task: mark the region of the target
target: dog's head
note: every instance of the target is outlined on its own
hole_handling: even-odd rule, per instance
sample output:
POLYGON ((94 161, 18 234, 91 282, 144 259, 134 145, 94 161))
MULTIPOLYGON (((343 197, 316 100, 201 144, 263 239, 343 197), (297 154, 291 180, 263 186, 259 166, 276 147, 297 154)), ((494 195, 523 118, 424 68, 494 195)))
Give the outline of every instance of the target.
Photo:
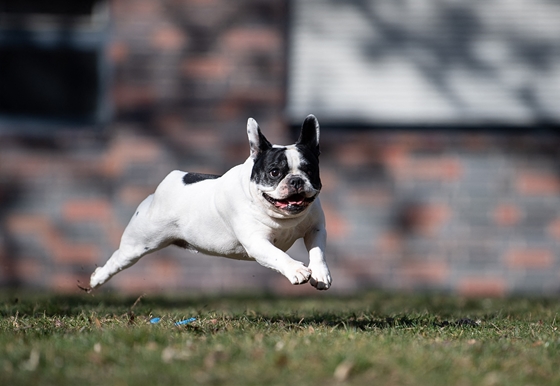
POLYGON ((254 161, 251 176, 251 182, 255 187, 261 203, 269 208, 274 212, 283 216, 293 216, 303 213, 316 198, 322 188, 319 172, 319 125, 315 116, 309 115, 303 123, 298 141, 294 144, 286 146, 272 145, 262 134, 256 121, 250 117, 247 124, 247 129, 251 152, 251 157, 254 161))

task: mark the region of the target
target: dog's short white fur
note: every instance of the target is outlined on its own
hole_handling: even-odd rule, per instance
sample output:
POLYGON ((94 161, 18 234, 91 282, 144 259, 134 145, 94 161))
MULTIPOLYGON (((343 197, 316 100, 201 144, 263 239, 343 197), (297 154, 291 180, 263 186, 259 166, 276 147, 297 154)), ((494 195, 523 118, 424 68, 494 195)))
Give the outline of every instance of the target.
POLYGON ((320 189, 320 182, 313 181, 307 168, 315 166, 318 180, 319 125, 315 117, 311 115, 304 122, 300 139, 295 145, 283 146, 271 145, 262 134, 256 121, 251 118, 246 122, 251 154, 243 164, 234 167, 220 177, 173 171, 160 183, 155 192, 144 200, 138 207, 124 232, 119 246, 104 266, 97 268, 90 278, 90 290, 99 287, 117 273, 134 264, 143 256, 173 244, 190 250, 212 255, 241 260, 253 260, 284 275, 293 284, 309 283, 321 291, 331 287, 331 276, 325 260, 326 233, 324 213, 317 195, 320 189), (309 254, 309 266, 291 258, 286 252, 299 237, 303 239, 309 254), (282 177, 275 176, 279 168, 284 170, 282 177))

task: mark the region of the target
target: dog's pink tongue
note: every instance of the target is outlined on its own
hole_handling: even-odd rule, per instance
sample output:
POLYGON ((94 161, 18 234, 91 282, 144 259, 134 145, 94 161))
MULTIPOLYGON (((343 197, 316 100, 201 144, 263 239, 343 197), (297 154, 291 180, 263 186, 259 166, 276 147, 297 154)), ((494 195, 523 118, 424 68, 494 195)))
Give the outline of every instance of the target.
POLYGON ((277 201, 276 205, 280 208, 285 208, 291 205, 302 205, 304 201, 304 199, 302 198, 288 198, 290 199, 280 200, 282 201, 277 201))

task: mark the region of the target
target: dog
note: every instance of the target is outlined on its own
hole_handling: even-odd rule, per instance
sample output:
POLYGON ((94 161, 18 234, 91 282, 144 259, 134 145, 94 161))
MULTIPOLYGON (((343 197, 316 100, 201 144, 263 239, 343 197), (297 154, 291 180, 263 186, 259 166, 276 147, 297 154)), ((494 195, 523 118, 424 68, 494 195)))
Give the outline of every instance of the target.
POLYGON ((241 260, 253 260, 284 275, 292 284, 296 285, 308 282, 318 290, 326 290, 330 288, 332 280, 325 258, 326 237, 325 218, 318 196, 322 187, 319 171, 319 146, 320 126, 315 116, 309 115, 303 122, 299 138, 295 144, 286 146, 273 145, 264 137, 255 119, 249 118, 247 124, 250 155, 244 163, 234 167, 221 176, 186 172, 176 170, 167 175, 152 194, 139 205, 122 236, 119 247, 102 267, 98 267, 91 276, 89 288, 81 288, 89 292, 105 283, 117 273, 133 265, 143 256, 171 245, 205 254, 241 260), (285 252, 301 237, 309 253, 309 266, 293 259, 285 252))

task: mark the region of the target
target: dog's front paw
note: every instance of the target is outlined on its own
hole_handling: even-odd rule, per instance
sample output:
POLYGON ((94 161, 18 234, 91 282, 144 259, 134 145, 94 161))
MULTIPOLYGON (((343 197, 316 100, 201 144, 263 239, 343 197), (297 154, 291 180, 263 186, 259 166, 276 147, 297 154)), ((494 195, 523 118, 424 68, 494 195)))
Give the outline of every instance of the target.
POLYGON ((314 265, 310 264, 310 267, 312 271, 312 274, 309 281, 312 286, 319 290, 326 290, 330 288, 332 280, 328 267, 324 264, 318 264, 314 265))
POLYGON ((294 264, 294 267, 286 272, 285 275, 290 281, 292 284, 297 285, 307 283, 311 277, 312 271, 301 263, 296 263, 298 264, 294 264))

